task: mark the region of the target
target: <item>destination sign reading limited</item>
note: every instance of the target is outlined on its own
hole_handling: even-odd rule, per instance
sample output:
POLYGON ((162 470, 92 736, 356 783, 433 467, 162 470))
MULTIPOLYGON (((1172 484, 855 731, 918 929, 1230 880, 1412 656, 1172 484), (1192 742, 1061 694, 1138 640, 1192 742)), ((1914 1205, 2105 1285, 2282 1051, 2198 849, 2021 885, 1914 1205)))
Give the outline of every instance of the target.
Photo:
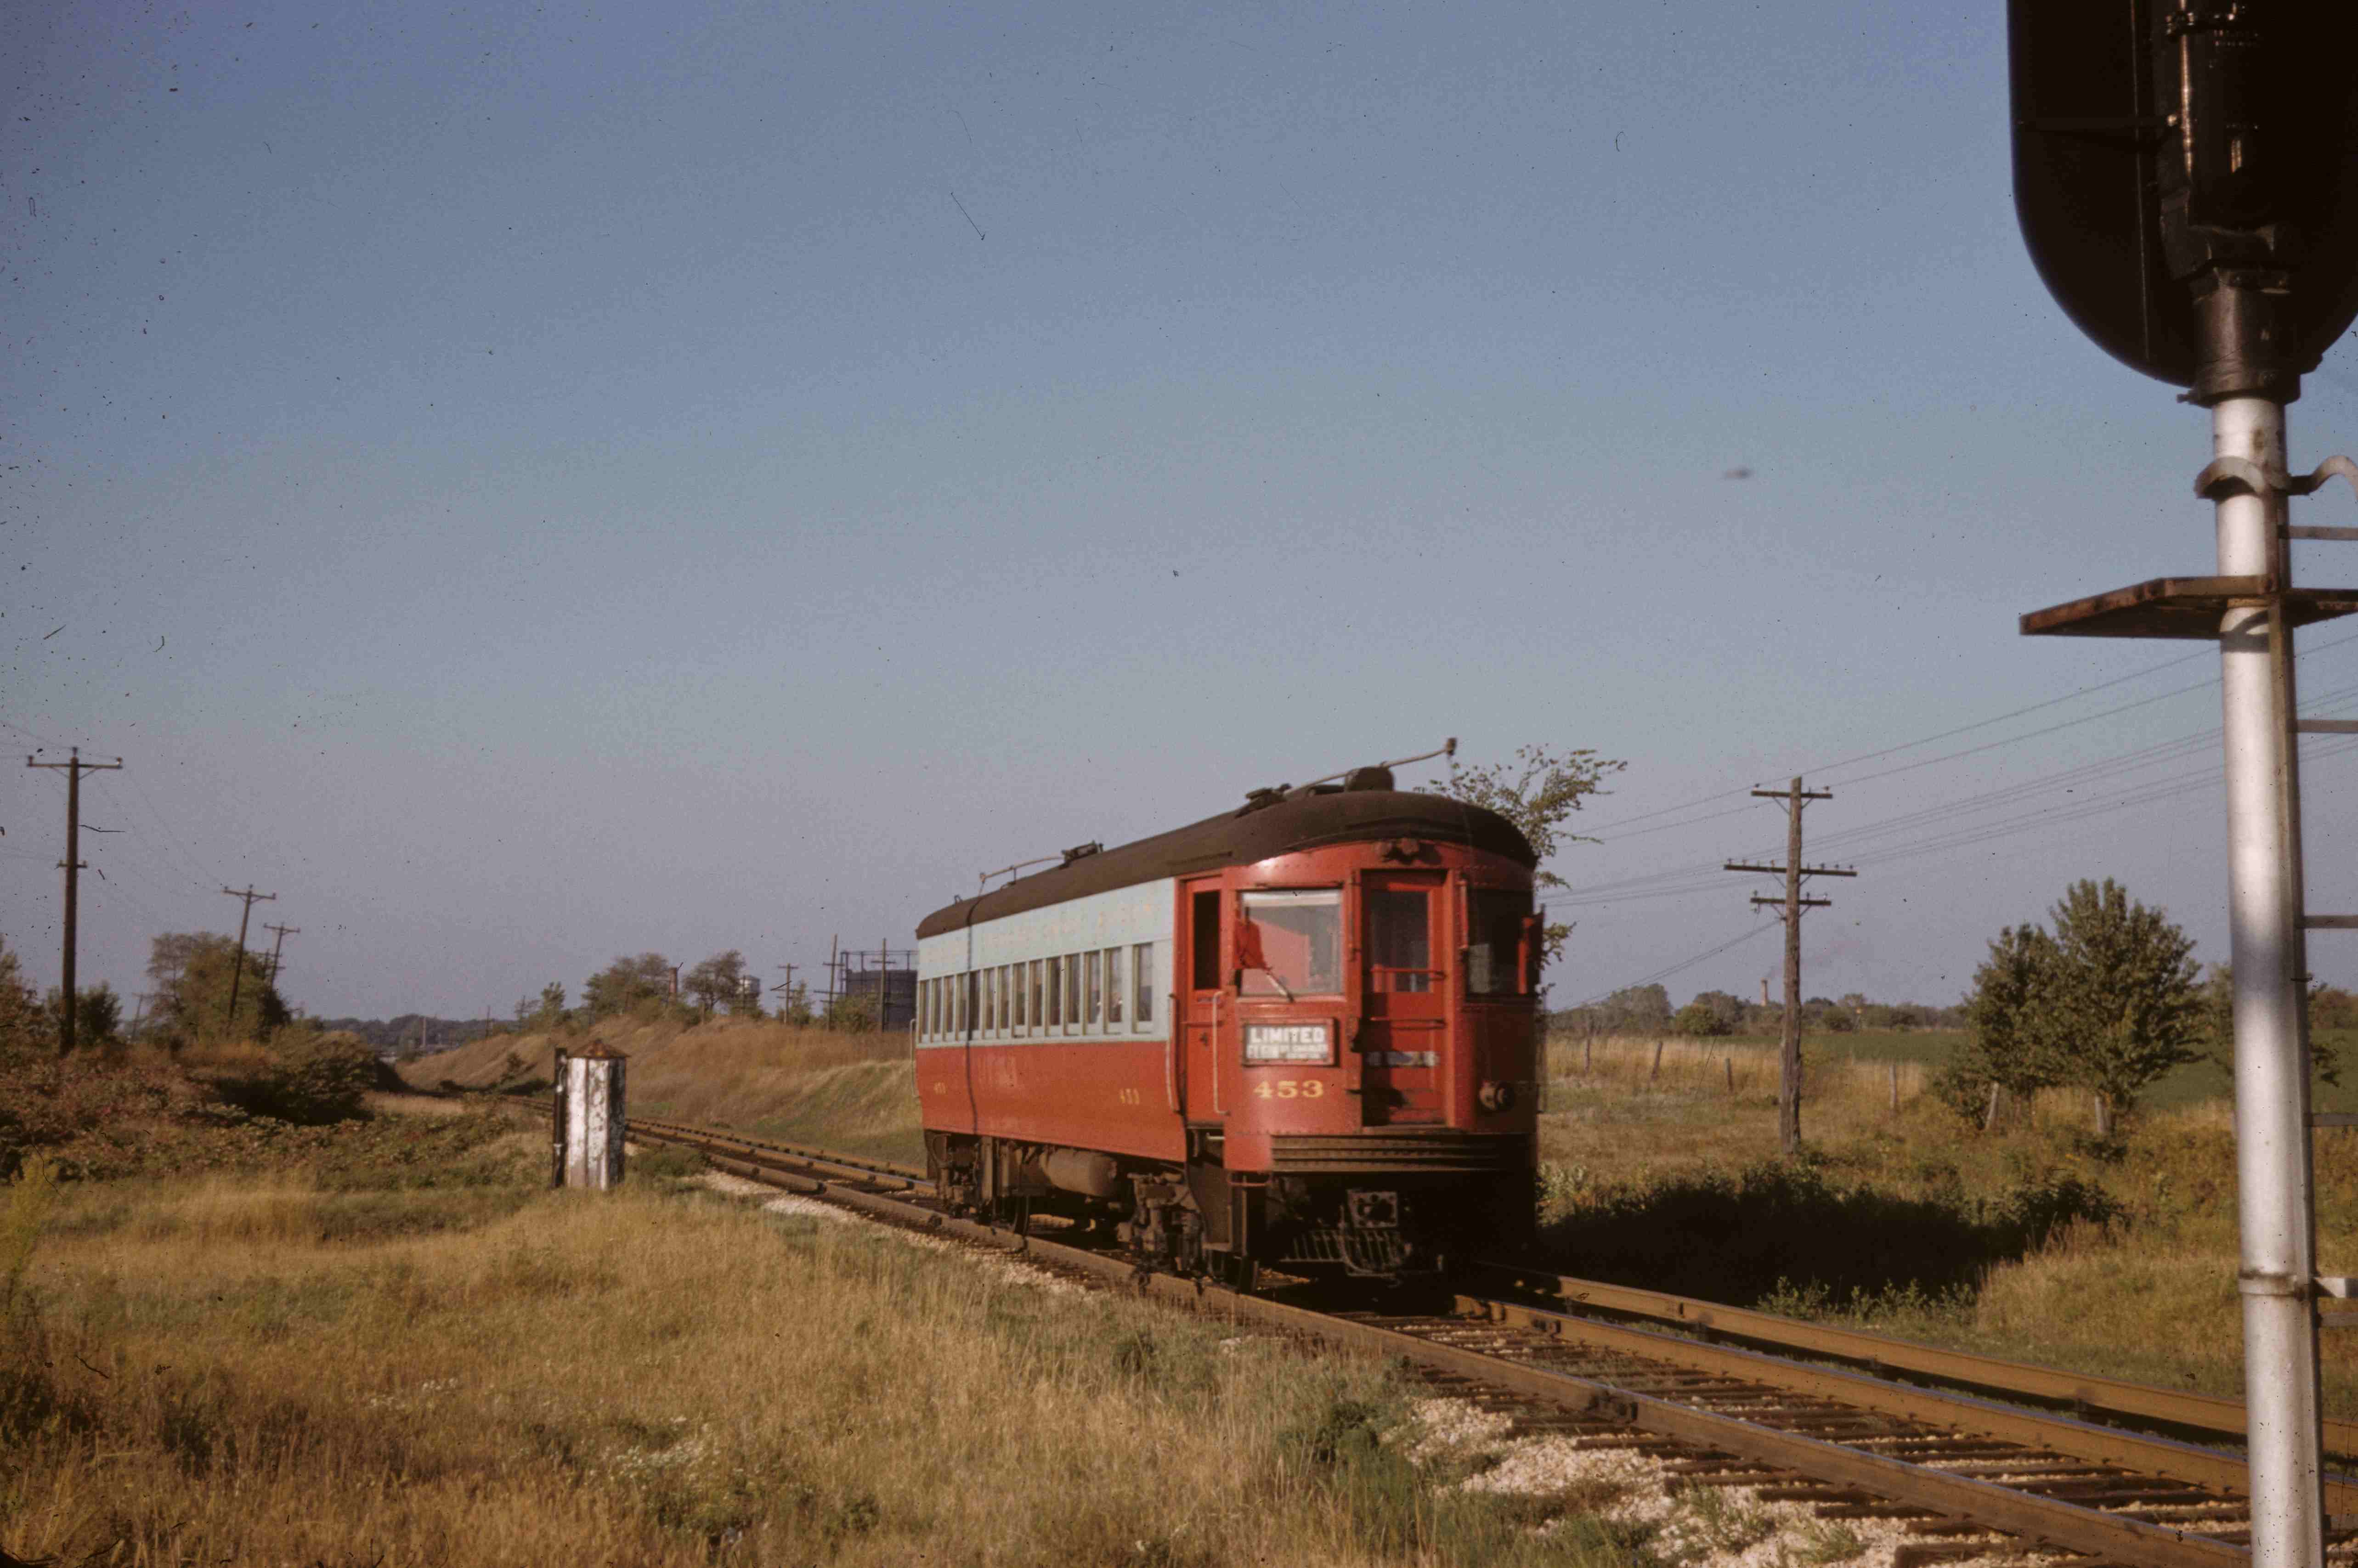
POLYGON ((1331 1060, 1333 1033, 1330 1024, 1255 1024, 1246 1025, 1245 1059, 1249 1063, 1324 1063, 1331 1060))

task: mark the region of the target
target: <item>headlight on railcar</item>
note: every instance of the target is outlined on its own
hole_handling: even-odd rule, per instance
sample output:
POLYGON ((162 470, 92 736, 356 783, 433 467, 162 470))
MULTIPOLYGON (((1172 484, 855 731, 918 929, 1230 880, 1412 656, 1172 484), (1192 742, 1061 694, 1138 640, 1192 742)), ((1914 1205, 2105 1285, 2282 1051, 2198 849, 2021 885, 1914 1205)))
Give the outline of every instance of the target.
POLYGON ((1484 1112, 1499 1113, 1512 1108, 1517 1099, 1515 1086, 1509 1082, 1490 1081, 1480 1084, 1476 1097, 1477 1105, 1484 1112))

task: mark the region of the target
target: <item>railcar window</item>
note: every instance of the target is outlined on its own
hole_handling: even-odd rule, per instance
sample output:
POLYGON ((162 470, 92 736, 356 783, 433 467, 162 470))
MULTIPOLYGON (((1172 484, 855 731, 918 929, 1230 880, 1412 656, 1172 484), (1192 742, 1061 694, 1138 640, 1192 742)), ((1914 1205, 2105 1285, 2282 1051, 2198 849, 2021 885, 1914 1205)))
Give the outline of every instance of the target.
POLYGON ((1086 979, 1086 1004, 1085 1022, 1089 1028, 1095 1029, 1104 1022, 1104 1004, 1102 961, 1100 950, 1090 950, 1084 957, 1086 979))
POLYGON ((1029 962, 1029 1013, 1034 1029, 1040 1028, 1046 1021, 1044 1010, 1043 979, 1044 964, 1042 960, 1035 959, 1029 962))
POLYGON ((1061 1025, 1064 1019, 1063 1000, 1063 960, 1059 957, 1051 957, 1045 960, 1046 969, 1045 979, 1048 1007, 1047 1022, 1052 1026, 1061 1025))
POLYGON ((1331 995, 1341 991, 1340 936, 1342 895, 1339 890, 1250 891, 1244 893, 1237 941, 1237 966, 1243 971, 1241 992, 1247 996, 1331 995))
POLYGON ((998 966, 994 972, 994 984, 996 989, 998 1011, 1001 1030, 1011 1033, 1012 1027, 1009 990, 1009 966, 998 966))
POLYGON ((1431 990, 1436 972, 1432 966, 1429 924, 1429 892, 1422 889, 1377 889, 1368 896, 1368 946, 1372 987, 1379 991, 1422 992, 1431 990))
POLYGON ((995 1029, 997 1022, 994 1005, 995 996, 990 970, 979 971, 980 997, 979 1007, 980 1027, 986 1033, 995 1029))
POLYGON ((1065 1009, 1068 1028, 1081 1023, 1083 993, 1080 954, 1071 954, 1065 957, 1065 1009))
POLYGON ((1153 948, 1152 944, 1141 944, 1134 946, 1132 969, 1135 990, 1133 1014, 1138 1026, 1148 1025, 1152 1021, 1153 948))
POLYGON ((1106 1003, 1107 1009, 1106 1021, 1109 1026, 1120 1024, 1122 1021, 1123 1011, 1120 965, 1121 950, 1117 947, 1104 950, 1106 1003))
POLYGON ((927 980, 925 987, 924 1005, 925 1029, 929 1037, 938 1033, 938 1023, 936 1008, 938 996, 938 980, 927 980))

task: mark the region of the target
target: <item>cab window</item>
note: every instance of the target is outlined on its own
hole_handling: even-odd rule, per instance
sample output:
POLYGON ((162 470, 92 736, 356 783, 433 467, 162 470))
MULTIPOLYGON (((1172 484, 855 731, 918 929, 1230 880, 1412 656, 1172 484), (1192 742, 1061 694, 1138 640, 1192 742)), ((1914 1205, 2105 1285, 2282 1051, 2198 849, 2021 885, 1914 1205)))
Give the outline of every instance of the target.
POLYGON ((1241 994, 1249 997, 1336 994, 1341 990, 1341 892, 1327 890, 1259 890, 1243 892, 1236 941, 1236 966, 1241 972, 1241 994))
POLYGON ((1467 892, 1468 936, 1466 965, 1466 989, 1469 995, 1524 995, 1529 968, 1524 953, 1532 903, 1530 893, 1520 892, 1476 888, 1467 892))

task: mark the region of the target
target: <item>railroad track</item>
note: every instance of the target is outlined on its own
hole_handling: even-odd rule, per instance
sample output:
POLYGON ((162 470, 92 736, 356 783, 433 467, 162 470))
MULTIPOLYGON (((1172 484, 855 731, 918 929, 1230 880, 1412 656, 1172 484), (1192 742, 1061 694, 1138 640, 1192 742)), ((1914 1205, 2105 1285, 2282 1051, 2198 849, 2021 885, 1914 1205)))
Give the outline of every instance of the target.
MULTIPOLYGON (((936 1207, 925 1172, 908 1165, 659 1119, 630 1118, 631 1137, 698 1149, 719 1169, 903 1225, 1031 1256, 1057 1268, 1330 1344, 1406 1359, 1436 1387, 1508 1413, 1520 1430, 1563 1433, 1580 1445, 1672 1453, 1671 1469, 1691 1484, 1752 1487, 1764 1499, 1808 1502, 1821 1517, 1902 1519, 1909 1533, 1896 1560, 1900 1568, 2012 1550, 2042 1550, 2155 1568, 2249 1563, 2240 1403, 1963 1353, 1505 1264, 1479 1269, 1465 1291, 1422 1313, 1332 1311, 1146 1271, 1123 1256, 952 1217, 936 1207)), ((2358 1479, 2333 1474, 2325 1485, 2340 1561, 2357 1561, 2358 1479)), ((2329 1422, 2329 1450, 2358 1453, 2358 1423, 2329 1422)))

